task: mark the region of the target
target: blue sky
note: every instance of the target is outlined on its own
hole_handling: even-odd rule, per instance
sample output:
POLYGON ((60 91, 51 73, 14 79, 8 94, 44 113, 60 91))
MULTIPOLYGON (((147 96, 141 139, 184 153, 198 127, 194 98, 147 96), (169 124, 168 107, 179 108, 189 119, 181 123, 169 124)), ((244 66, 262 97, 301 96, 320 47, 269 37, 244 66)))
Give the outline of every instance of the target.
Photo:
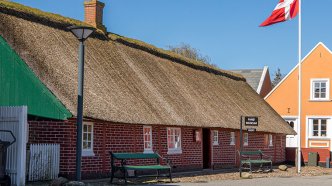
MULTIPOLYGON (((239 1, 225 0, 107 0, 100 0, 106 3, 104 11, 104 22, 109 31, 125 36, 141 40, 161 48, 166 48, 170 45, 177 45, 181 43, 187 43, 200 50, 201 53, 210 57, 213 63, 223 69, 256 68, 261 68, 265 65, 269 66, 272 74, 279 67, 283 74, 287 74, 297 63, 297 50, 298 44, 297 33, 298 18, 293 20, 263 28, 258 27, 270 14, 279 0, 243 0, 239 1)), ((320 41, 332 48, 332 1, 323 0, 317 1, 303 0, 302 4, 303 46, 303 57, 320 41)), ((13 0, 13 1, 46 11, 56 13, 83 21, 84 12, 83 5, 84 0, 13 0)))

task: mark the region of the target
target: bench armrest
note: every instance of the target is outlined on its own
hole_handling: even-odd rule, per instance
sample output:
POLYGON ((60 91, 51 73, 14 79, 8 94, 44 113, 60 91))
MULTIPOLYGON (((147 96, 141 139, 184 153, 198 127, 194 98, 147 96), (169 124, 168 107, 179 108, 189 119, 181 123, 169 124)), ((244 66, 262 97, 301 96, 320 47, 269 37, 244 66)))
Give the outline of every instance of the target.
POLYGON ((166 157, 162 157, 162 160, 166 162, 168 166, 170 166, 171 168, 172 164, 172 161, 166 157))
POLYGON ((159 157, 161 159, 165 162, 166 162, 168 166, 172 167, 172 161, 166 157, 162 157, 156 150, 155 152, 159 157))
POLYGON ((264 156, 265 158, 263 159, 272 160, 272 157, 263 153, 262 154, 262 160, 264 156))

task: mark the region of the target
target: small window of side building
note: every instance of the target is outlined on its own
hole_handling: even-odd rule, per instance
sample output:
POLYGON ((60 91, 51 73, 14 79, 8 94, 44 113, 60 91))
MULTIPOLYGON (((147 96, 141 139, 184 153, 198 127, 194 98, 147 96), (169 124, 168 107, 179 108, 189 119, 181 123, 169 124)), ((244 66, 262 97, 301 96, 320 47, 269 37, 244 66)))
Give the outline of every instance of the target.
POLYGON ((272 134, 270 134, 268 135, 269 147, 272 147, 273 145, 273 138, 272 134))
POLYGON ((144 149, 144 153, 153 153, 152 140, 152 127, 150 126, 143 126, 143 135, 144 149))
POLYGON ((244 146, 248 146, 249 138, 248 140, 249 136, 248 138, 248 133, 244 133, 243 140, 243 144, 244 146))
POLYGON ((167 128, 167 136, 168 154, 180 154, 182 153, 181 140, 181 129, 179 128, 167 128))
POLYGON ((218 130, 213 130, 213 145, 219 145, 218 136, 218 130))
POLYGON ((93 156, 95 155, 93 151, 93 123, 88 122, 84 122, 83 124, 82 141, 82 156, 93 156))
POLYGON ((230 135, 230 145, 235 145, 235 132, 231 132, 230 135))

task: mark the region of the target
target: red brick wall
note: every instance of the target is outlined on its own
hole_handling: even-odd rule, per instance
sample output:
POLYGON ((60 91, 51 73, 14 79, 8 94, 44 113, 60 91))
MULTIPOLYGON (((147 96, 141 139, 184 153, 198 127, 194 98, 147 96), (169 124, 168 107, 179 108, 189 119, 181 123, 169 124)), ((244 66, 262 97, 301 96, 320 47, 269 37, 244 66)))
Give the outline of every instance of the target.
MULTIPOLYGON (((143 152, 143 125, 116 124, 108 122, 94 122, 94 141, 93 148, 95 156, 91 157, 82 157, 82 177, 103 177, 110 173, 110 160, 109 151, 118 152, 143 152)), ((61 122, 51 121, 29 121, 29 143, 55 143, 60 144, 60 173, 65 176, 69 177, 73 176, 75 172, 76 128, 75 120, 61 122)), ((170 155, 167 154, 167 133, 166 126, 152 125, 153 150, 159 152, 162 156, 170 158, 176 167, 175 171, 185 170, 202 169, 203 165, 202 158, 202 142, 195 142, 194 137, 195 130, 201 131, 201 128, 185 127, 181 128, 182 141, 182 154, 170 155)), ((230 130, 223 129, 219 129, 219 146, 213 146, 213 159, 212 164, 231 165, 235 165, 237 161, 236 157, 238 145, 230 145, 230 130)), ((258 133, 249 133, 249 147, 244 148, 247 150, 254 150, 261 149, 268 154, 273 156, 276 154, 274 161, 281 162, 285 160, 285 137, 276 137, 273 148, 269 148, 264 145, 264 134, 258 133)), ((133 160, 127 162, 130 164, 146 164, 153 163, 152 160, 133 160)), ((235 140, 239 141, 239 136, 237 131, 235 140)))
MULTIPOLYGON (((238 152, 237 152, 240 148, 240 137, 239 132, 237 132, 230 130, 223 129, 219 129, 219 146, 213 146, 213 164, 223 167, 224 166, 234 165, 238 165, 238 152), (235 132, 236 137, 236 141, 235 145, 230 145, 231 132, 235 132)), ((253 150, 251 151, 258 150, 262 150, 266 155, 271 156, 274 163, 280 163, 285 162, 286 154, 285 150, 286 140, 284 135, 279 135, 273 134, 273 146, 269 147, 267 143, 266 134, 262 133, 249 133, 249 142, 248 146, 244 146, 244 150, 248 151, 253 150)))
POLYGON ((267 137, 265 133, 249 133, 249 141, 248 146, 244 146, 244 151, 256 150, 258 149, 263 151, 265 155, 271 156, 272 158, 273 163, 280 163, 285 161, 286 156, 285 149, 286 143, 286 139, 284 135, 280 135, 274 134, 273 137, 273 146, 269 146, 267 141, 267 137))
POLYGON ((214 144, 213 149, 213 156, 212 154, 213 159, 212 164, 216 165, 220 165, 222 166, 227 165, 225 166, 232 165, 232 166, 236 165, 236 145, 230 145, 231 137, 231 132, 235 132, 233 131, 223 129, 219 129, 218 131, 219 141, 219 145, 215 146, 214 144))

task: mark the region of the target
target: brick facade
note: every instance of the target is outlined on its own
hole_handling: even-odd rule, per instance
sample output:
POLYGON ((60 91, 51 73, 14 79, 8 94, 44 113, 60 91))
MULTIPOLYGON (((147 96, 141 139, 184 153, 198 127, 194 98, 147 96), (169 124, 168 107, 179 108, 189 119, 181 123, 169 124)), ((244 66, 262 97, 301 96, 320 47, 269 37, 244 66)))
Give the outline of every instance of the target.
MULTIPOLYGON (((108 122, 96 121, 94 124, 94 138, 93 149, 95 156, 87 157, 82 157, 82 174, 83 178, 96 177, 104 177, 110 173, 110 160, 109 151, 118 152, 143 152, 143 125, 123 124, 117 124, 108 122)), ((29 144, 38 143, 56 143, 60 144, 60 174, 67 177, 72 177, 75 172, 76 126, 75 120, 67 121, 29 121, 29 144)), ((202 169, 203 165, 203 161, 202 142, 196 142, 194 139, 195 130, 202 131, 201 128, 185 127, 181 127, 181 132, 182 154, 167 155, 167 126, 153 125, 152 128, 153 150, 159 152, 161 155, 170 158, 175 166, 175 171, 202 169)), ((230 132, 233 130, 222 129, 218 129, 219 145, 212 146, 212 154, 211 167, 218 167, 235 166, 237 163, 237 151, 239 148, 239 131, 236 132, 236 145, 230 145, 230 132)), ((274 162, 285 162, 285 136, 279 135, 273 135, 273 147, 266 146, 265 141, 265 134, 261 133, 249 133, 249 146, 244 150, 255 150, 260 149, 272 156, 274 162)), ((127 163, 144 164, 153 163, 148 160, 134 160, 127 163)))

